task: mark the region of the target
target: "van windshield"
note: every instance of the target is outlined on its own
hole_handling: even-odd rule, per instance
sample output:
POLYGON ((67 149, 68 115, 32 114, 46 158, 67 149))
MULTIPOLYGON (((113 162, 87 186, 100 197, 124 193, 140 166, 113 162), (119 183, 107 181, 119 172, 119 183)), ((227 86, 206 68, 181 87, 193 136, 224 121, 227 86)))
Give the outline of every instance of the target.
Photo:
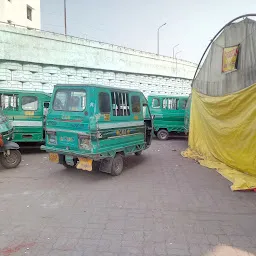
POLYGON ((57 111, 61 111, 78 112, 84 111, 86 108, 86 93, 84 90, 64 89, 60 89, 56 91, 53 104, 53 109, 57 111))

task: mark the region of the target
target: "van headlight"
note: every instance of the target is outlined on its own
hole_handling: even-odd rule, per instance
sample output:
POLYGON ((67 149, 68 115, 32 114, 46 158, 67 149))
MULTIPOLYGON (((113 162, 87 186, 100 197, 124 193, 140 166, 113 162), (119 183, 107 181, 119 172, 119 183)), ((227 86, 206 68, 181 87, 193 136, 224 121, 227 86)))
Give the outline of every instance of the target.
POLYGON ((79 148, 82 149, 89 150, 91 147, 91 139, 89 135, 78 135, 79 137, 79 148))
POLYGON ((53 132, 47 131, 48 141, 49 144, 56 145, 57 143, 57 141, 56 132, 53 132))

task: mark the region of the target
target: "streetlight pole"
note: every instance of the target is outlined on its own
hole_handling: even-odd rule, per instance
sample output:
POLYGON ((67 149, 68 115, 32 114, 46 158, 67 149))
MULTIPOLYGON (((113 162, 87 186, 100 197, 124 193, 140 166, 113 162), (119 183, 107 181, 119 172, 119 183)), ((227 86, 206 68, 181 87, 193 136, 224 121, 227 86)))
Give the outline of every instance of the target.
POLYGON ((166 25, 168 23, 166 23, 162 24, 158 29, 157 34, 157 53, 159 56, 159 31, 162 27, 166 25))
POLYGON ((65 35, 67 35, 67 29, 66 16, 66 0, 64 0, 64 21, 65 31, 65 35))
POLYGON ((183 51, 180 51, 175 54, 175 58, 177 59, 177 55, 183 51))
POLYGON ((176 47, 180 45, 178 44, 174 46, 173 49, 173 59, 175 56, 174 52, 176 47))

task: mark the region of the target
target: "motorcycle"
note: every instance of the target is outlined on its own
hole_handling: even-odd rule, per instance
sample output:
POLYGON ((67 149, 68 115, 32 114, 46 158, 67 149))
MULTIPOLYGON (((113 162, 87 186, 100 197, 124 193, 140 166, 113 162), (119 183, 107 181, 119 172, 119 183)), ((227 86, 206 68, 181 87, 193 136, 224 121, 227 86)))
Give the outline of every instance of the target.
POLYGON ((0 110, 0 164, 7 169, 14 168, 15 168, 20 164, 21 160, 21 154, 19 150, 19 145, 16 143, 11 141, 13 137, 13 127, 11 123, 7 117, 3 114, 2 110, 0 110))

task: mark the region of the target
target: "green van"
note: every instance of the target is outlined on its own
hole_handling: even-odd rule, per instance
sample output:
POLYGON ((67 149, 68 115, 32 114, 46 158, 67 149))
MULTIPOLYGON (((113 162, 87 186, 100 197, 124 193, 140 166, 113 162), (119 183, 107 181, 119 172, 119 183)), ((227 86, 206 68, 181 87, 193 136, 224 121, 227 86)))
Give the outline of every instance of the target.
POLYGON ((30 142, 37 143, 43 143, 45 135, 44 130, 45 119, 49 105, 51 97, 51 95, 43 92, 33 91, 6 90, 1 89, 0 92, 0 106, 3 112, 9 119, 12 123, 14 128, 14 134, 13 141, 21 143, 25 142, 26 143, 30 142))
POLYGON ((189 132, 190 120, 190 112, 191 106, 192 94, 190 94, 186 105, 185 112, 184 122, 185 126, 185 133, 187 136, 189 132))
POLYGON ((88 171, 92 171, 93 163, 98 166, 100 171, 115 175, 119 175, 123 169, 123 157, 131 154, 140 155, 142 151, 146 149, 150 146, 152 137, 152 121, 146 98, 144 97, 143 93, 137 90, 130 90, 104 86, 83 84, 81 85, 67 85, 55 85, 46 123, 46 145, 40 148, 48 152, 50 161, 57 163, 62 164, 66 167, 74 167, 88 171))
POLYGON ((186 96, 182 96, 160 95, 148 95, 148 102, 150 109, 150 111, 153 117, 154 123, 154 132, 158 139, 163 140, 168 140, 170 132, 179 133, 185 133, 184 121, 185 109, 187 103, 188 97, 186 96))

